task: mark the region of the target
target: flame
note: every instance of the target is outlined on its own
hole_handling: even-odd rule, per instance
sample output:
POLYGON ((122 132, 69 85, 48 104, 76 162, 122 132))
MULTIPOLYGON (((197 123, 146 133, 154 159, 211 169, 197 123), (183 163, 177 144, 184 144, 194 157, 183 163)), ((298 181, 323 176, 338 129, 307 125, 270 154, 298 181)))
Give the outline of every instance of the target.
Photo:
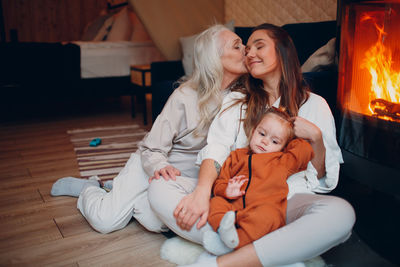
MULTIPOLYGON (((375 104, 377 99, 380 99, 391 104, 400 104, 400 72, 397 72, 393 69, 392 52, 390 48, 385 47, 384 42, 385 38, 387 35, 383 26, 378 25, 376 17, 366 14, 361 17, 361 21, 372 21, 376 29, 378 36, 376 43, 367 50, 363 61, 361 67, 365 68, 369 71, 371 78, 371 89, 369 95, 369 109, 372 115, 377 115, 377 110, 381 110, 387 108, 384 106, 375 104)), ((394 120, 390 117, 384 116, 383 119, 390 120, 394 120)))

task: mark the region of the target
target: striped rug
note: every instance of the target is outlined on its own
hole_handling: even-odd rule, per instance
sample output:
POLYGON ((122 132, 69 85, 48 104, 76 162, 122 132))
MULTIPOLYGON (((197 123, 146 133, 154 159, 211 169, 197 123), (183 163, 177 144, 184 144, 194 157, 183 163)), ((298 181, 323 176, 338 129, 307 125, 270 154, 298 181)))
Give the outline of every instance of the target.
POLYGON ((124 166, 131 154, 137 150, 137 145, 147 133, 146 129, 141 128, 139 125, 133 124, 131 125, 123 125, 104 127, 100 127, 84 129, 75 129, 67 131, 74 148, 77 158, 80 173, 82 178, 87 178, 96 174, 100 179, 105 180, 114 178, 124 166), (89 146, 90 141, 95 138, 101 138, 101 144, 96 147, 89 146))

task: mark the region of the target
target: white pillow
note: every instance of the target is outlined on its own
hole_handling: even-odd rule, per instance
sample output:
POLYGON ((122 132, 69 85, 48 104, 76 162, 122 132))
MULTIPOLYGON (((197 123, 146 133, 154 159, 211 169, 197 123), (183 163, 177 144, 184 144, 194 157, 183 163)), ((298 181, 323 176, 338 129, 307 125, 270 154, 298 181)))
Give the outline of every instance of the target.
POLYGON ((190 76, 192 74, 193 70, 193 64, 194 44, 195 40, 198 35, 196 35, 198 34, 186 37, 180 37, 179 40, 181 44, 183 57, 182 62, 184 70, 186 76, 190 76))
POLYGON ((234 20, 231 20, 225 24, 224 25, 230 30, 234 32, 234 20))
POLYGON ((327 42, 327 44, 315 51, 304 63, 301 67, 302 72, 311 72, 316 71, 320 68, 326 66, 333 65, 335 62, 335 44, 336 38, 333 38, 327 42))
MULTIPOLYGON (((194 46, 195 40, 199 34, 195 34, 195 35, 184 37, 180 37, 179 39, 182 49, 183 59, 182 57, 182 62, 185 74, 185 76, 189 76, 192 74, 193 70, 193 64, 194 46)), ((234 20, 231 20, 225 24, 226 27, 232 31, 234 31, 234 20)))

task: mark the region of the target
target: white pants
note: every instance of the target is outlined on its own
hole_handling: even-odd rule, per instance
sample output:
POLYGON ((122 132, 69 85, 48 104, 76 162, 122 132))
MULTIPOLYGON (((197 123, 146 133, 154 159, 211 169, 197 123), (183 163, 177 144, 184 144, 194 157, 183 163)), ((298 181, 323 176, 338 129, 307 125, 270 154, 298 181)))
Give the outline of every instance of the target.
POLYGON ((124 167, 118 175, 113 181, 113 188, 108 194, 102 189, 94 186, 86 188, 79 196, 77 206, 81 213, 95 230, 103 233, 107 233, 124 228, 129 222, 132 216, 142 224, 146 228, 151 231, 158 232, 168 230, 150 208, 147 196, 147 190, 149 185, 147 176, 142 167, 140 155, 137 152, 132 154, 130 158, 124 167))
POLYGON ((253 243, 257 254, 263 266, 278 266, 307 260, 322 254, 331 248, 346 241, 351 235, 352 228, 355 222, 355 213, 353 207, 345 200, 334 196, 314 194, 295 194, 288 200, 287 213, 287 225, 257 240, 253 243))
MULTIPOLYGON (((287 225, 253 242, 257 254, 263 266, 276 266, 289 264, 303 261, 310 259, 323 253, 333 247, 345 241, 350 237, 352 228, 355 222, 355 214, 351 205, 346 201, 340 198, 332 196, 309 193, 310 194, 296 194, 288 200, 287 213, 287 225)), ((200 243, 202 239, 202 234, 209 226, 208 224, 198 231, 195 226, 189 231, 183 231, 176 224, 173 212, 175 208, 183 196, 192 192, 197 184, 197 179, 178 177, 177 182, 171 181, 167 182, 161 179, 152 182, 148 190, 148 195, 150 204, 153 210, 162 221, 172 230, 179 235, 194 242, 200 243)))
POLYGON ((166 226, 178 235, 193 242, 201 244, 202 240, 202 232, 213 229, 211 227, 208 223, 199 230, 194 225, 190 231, 182 230, 176 223, 175 217, 173 216, 173 212, 182 198, 193 191, 197 184, 197 178, 191 178, 178 176, 175 181, 170 180, 166 181, 162 178, 152 181, 148 190, 148 196, 151 207, 161 221, 163 221, 166 226))

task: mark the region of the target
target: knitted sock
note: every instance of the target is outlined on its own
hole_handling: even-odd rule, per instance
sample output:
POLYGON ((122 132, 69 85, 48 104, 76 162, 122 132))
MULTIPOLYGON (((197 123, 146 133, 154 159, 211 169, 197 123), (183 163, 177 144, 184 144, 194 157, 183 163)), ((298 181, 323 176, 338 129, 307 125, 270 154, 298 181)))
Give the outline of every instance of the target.
POLYGON ((239 240, 237 232, 235 225, 235 213, 234 211, 230 211, 225 214, 220 223, 220 225, 218 229, 218 232, 222 241, 223 241, 226 246, 232 249, 238 246, 239 242, 239 240))
POLYGON ((51 190, 51 195, 54 196, 62 196, 62 195, 66 196, 79 197, 79 195, 82 191, 85 188, 89 186, 94 186, 99 187, 99 182, 95 179, 83 179, 71 177, 63 177, 65 178, 61 178, 54 183, 51 190))
POLYGON ((218 256, 221 255, 228 253, 232 251, 232 249, 226 246, 223 242, 217 232, 211 231, 207 231, 203 234, 203 238, 202 243, 205 249, 209 252, 213 254, 218 256))

